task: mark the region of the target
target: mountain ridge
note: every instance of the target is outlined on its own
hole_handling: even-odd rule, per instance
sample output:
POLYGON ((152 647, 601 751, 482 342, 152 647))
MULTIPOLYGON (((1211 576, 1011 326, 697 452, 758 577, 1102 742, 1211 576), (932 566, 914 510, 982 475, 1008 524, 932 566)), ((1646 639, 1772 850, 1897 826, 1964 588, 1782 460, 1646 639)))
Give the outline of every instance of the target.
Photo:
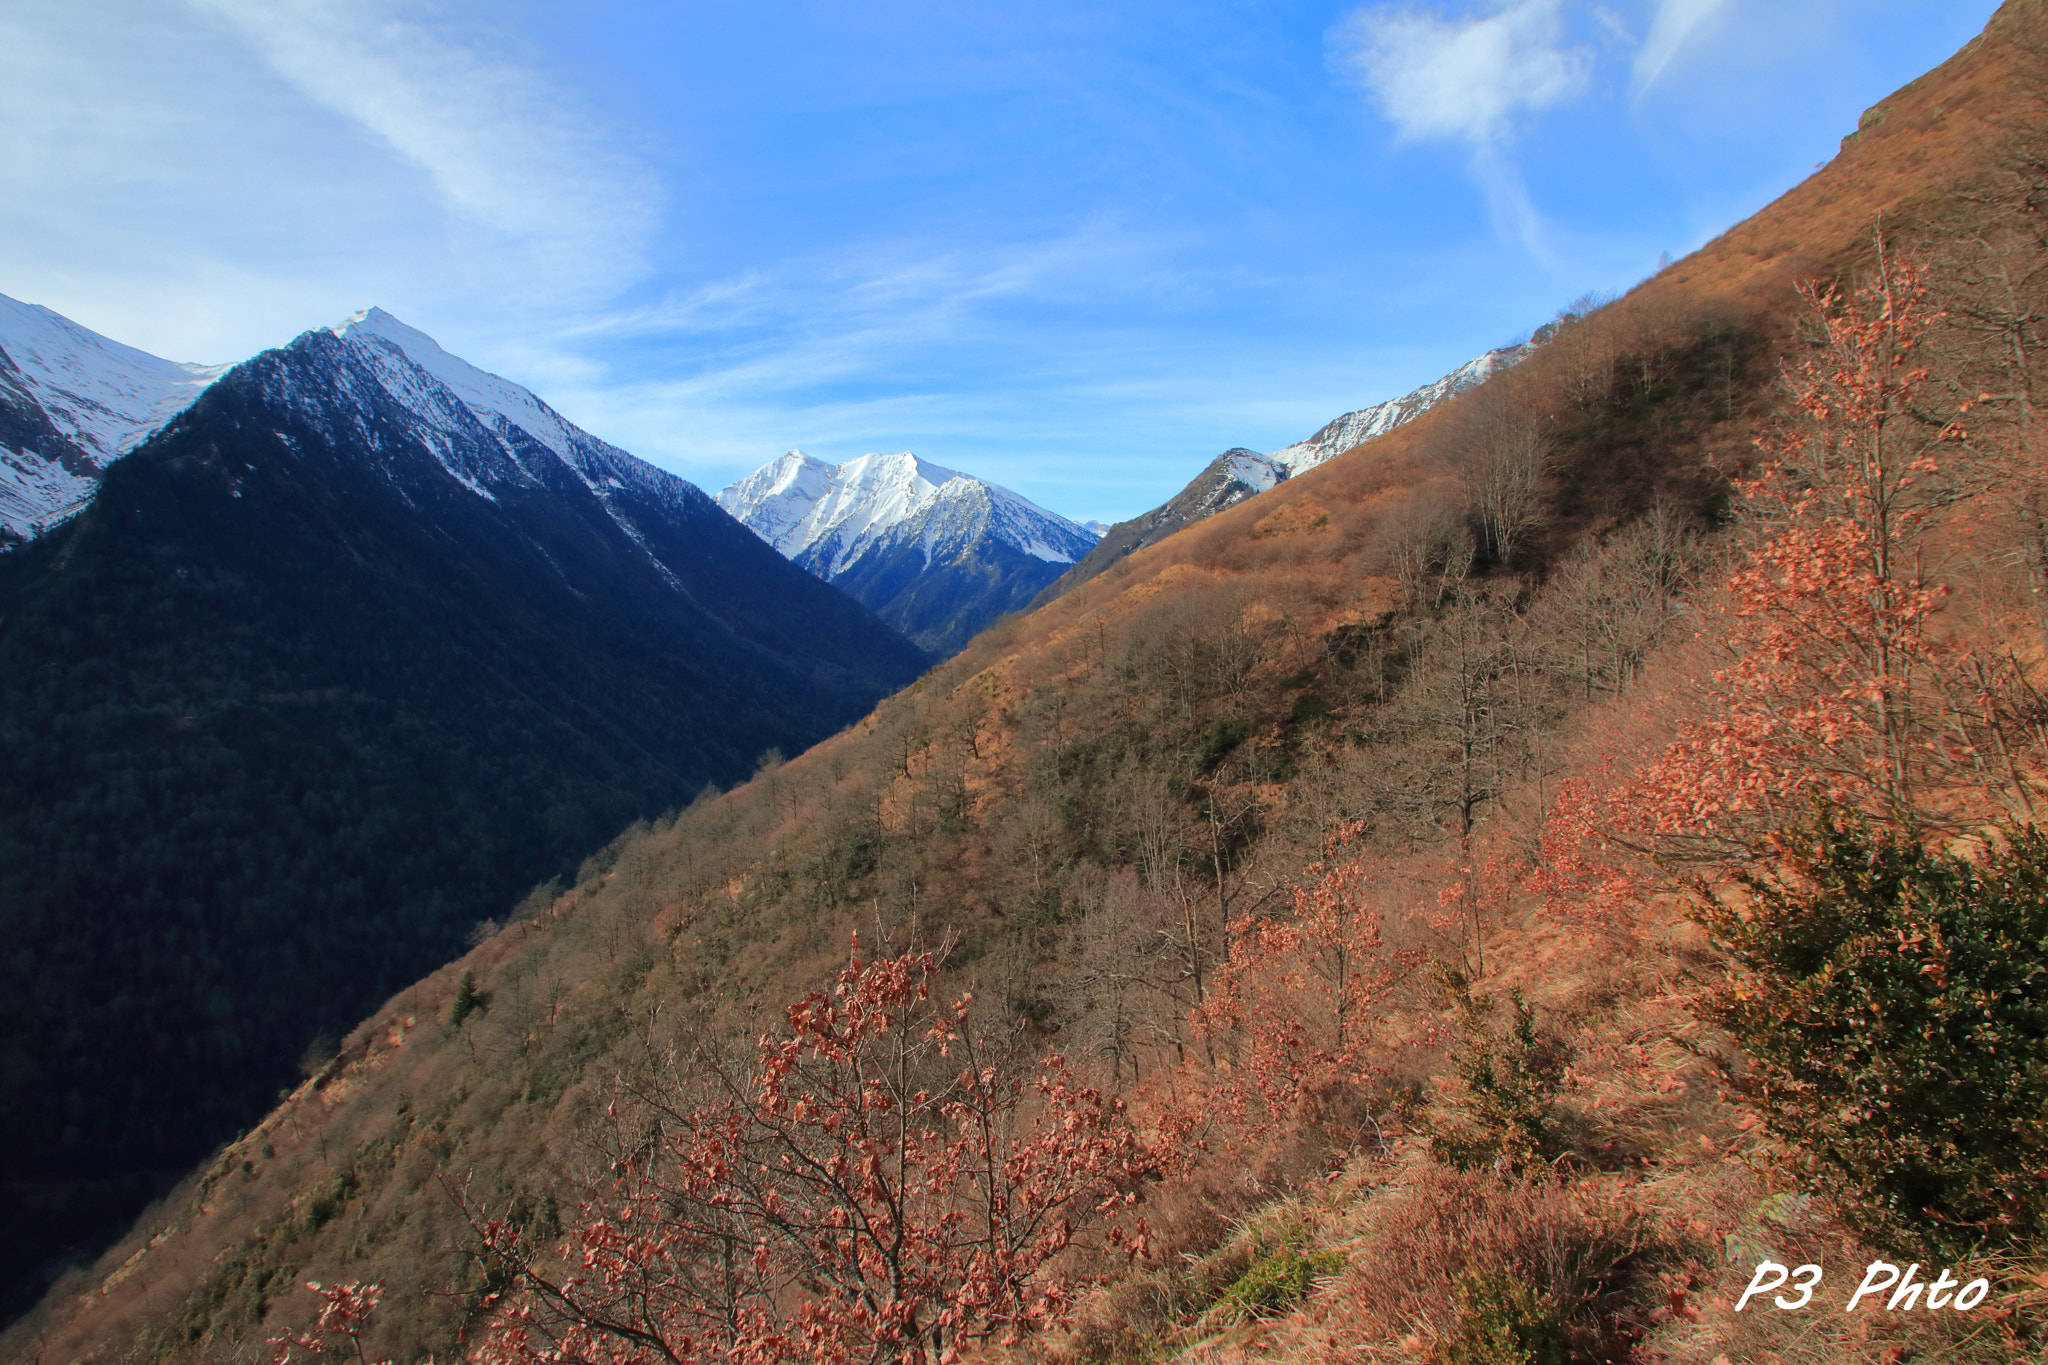
POLYGON ((1529 342, 1491 350, 1447 375, 1394 399, 1338 416, 1302 441, 1268 454, 1237 446, 1216 457, 1169 500, 1137 517, 1105 528, 1094 547, 1032 600, 1033 608, 1047 604, 1130 554, 1243 501, 1399 427, 1519 362, 1530 352, 1529 342))

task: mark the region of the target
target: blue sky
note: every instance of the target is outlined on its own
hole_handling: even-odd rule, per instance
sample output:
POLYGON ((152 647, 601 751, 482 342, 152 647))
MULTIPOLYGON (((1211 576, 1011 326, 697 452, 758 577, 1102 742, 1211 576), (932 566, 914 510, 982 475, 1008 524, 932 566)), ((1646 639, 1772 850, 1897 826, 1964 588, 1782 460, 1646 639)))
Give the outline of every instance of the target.
POLYGON ((1128 517, 1163 500, 1222 448, 1281 448, 1341 412, 1397 395, 1529 330, 1587 291, 1619 291, 1768 202, 1830 156, 1861 110, 1944 58, 1981 29, 1996 0, 1478 0, 1433 5, 1181 0, 778 0, 8 0, 0 30, 0 290, 176 360, 233 360, 374 303, 538 392, 583 427, 714 490, 793 446, 830 460, 901 449, 1001 482, 1074 519, 1128 517))

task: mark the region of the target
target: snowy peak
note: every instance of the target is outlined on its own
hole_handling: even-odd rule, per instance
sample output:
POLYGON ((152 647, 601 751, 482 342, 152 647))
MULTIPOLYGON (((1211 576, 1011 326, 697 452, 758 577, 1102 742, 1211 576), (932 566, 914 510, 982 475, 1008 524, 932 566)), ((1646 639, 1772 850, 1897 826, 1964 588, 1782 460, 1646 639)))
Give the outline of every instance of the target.
POLYGON ((370 350, 400 356, 438 381, 488 425, 496 425, 494 418, 522 431, 565 459, 573 459, 577 444, 591 440, 525 387, 483 370, 444 350, 435 340, 379 308, 371 306, 329 329, 339 338, 370 350))
POLYGON ((0 295, 0 543, 31 538, 75 513, 89 499, 103 470, 159 430, 229 367, 175 363, 109 339, 49 309, 0 295))
POLYGON ((1000 615, 1024 608, 1038 592, 1092 548, 1102 532, 1068 521, 993 483, 930 463, 909 452, 865 455, 835 466, 793 450, 718 493, 717 502, 789 559, 851 595, 936 658, 951 656, 1000 615))
POLYGON ((621 527, 637 537, 637 529, 620 500, 629 494, 667 506, 698 501, 705 497, 695 486, 579 429, 522 385, 488 372, 446 351, 433 338, 374 306, 326 330, 339 340, 364 373, 415 418, 416 433, 450 475, 478 496, 494 500, 509 487, 549 486, 565 470, 594 494, 621 527))
POLYGON ((981 482, 922 460, 908 452, 890 455, 867 454, 838 467, 832 480, 803 523, 808 543, 791 556, 828 580, 850 566, 880 540, 916 519, 929 531, 930 513, 942 503, 958 504, 981 486, 981 482))
POLYGON ((916 540, 929 560, 985 532, 1011 548, 1048 562, 1069 564, 1086 552, 1097 535, 992 483, 926 461, 911 453, 869 454, 835 466, 793 450, 718 493, 719 504, 787 556, 829 580, 837 577, 878 546, 916 540))
POLYGON ((788 454, 714 495, 720 506, 789 558, 807 545, 806 526, 820 503, 830 492, 838 468, 793 449, 788 454))
POLYGON ((1531 348, 1525 344, 1492 350, 1447 375, 1401 397, 1337 417, 1305 440, 1268 454, 1239 447, 1223 453, 1175 501, 1187 500, 1188 519, 1199 519, 1271 488, 1367 441, 1387 433, 1518 362, 1531 348))
POLYGON ((34 396, 57 430, 94 457, 101 467, 129 451, 196 399, 200 392, 229 366, 175 363, 102 336, 49 309, 0 295, 0 344, 24 387, 34 396))

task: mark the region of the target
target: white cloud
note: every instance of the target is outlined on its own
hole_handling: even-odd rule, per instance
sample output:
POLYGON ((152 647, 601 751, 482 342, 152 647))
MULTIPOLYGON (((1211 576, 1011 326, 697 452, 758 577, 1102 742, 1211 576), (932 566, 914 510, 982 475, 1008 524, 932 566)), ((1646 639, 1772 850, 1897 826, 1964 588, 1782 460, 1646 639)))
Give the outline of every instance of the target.
POLYGON ((1707 19, 1723 7, 1725 0, 1660 0, 1649 30, 1635 59, 1632 80, 1633 88, 1639 93, 1657 80, 1691 34, 1707 19))
POLYGON ((579 120, 535 74, 448 43, 378 0, 191 0, 195 7, 223 18, 253 43, 271 68, 311 99, 353 120, 427 175, 442 205, 468 226, 527 258, 555 288, 603 290, 619 286, 641 270, 640 247, 653 222, 653 190, 648 179, 579 120))
POLYGON ((1588 50, 1564 45, 1559 0, 1513 0, 1484 17, 1454 19, 1404 5, 1382 5, 1358 11, 1342 26, 1341 37, 1346 61, 1405 139, 1464 141, 1480 147, 1506 138, 1517 113, 1549 108, 1576 97, 1586 86, 1593 60, 1588 50))
POLYGON ((229 361, 375 302, 489 361, 491 338, 551 329, 561 316, 610 305, 621 285, 637 279, 656 204, 646 176, 540 75, 518 63, 465 50, 473 34, 424 27, 399 13, 396 0, 327 5, 285 0, 260 8, 235 0, 166 5, 160 0, 7 0, 0 11, 0 291, 49 306, 122 341, 179 359, 229 361))
POLYGON ((1505 150, 1518 115, 1554 107, 1579 96, 1586 88, 1595 59, 1589 49, 1565 44, 1560 0, 1506 0, 1481 17, 1450 18, 1406 5, 1380 5, 1355 12, 1338 30, 1340 58, 1372 96, 1403 139, 1467 143, 1496 233, 1518 242, 1539 259, 1547 259, 1540 218, 1520 174, 1505 150))

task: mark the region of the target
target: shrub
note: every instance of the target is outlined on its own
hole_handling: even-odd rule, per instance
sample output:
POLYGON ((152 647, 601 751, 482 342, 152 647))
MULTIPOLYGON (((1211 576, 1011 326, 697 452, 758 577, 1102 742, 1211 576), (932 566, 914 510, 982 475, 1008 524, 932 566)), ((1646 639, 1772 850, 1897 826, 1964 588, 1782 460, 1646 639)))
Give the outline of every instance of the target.
POLYGON ((1443 975, 1460 1008, 1461 1044, 1451 1061, 1466 1090, 1455 1116, 1432 1124, 1431 1153, 1435 1158, 1461 1170, 1495 1168, 1521 1176, 1546 1167, 1563 1148, 1549 1120, 1569 1056, 1561 1043, 1537 1037, 1533 1010, 1516 990, 1511 992, 1512 1021, 1504 1037, 1496 1038, 1490 1021, 1496 1001, 1473 997, 1461 975, 1447 971, 1443 975))
POLYGON ((1711 1000, 1707 1013, 1732 1031, 1755 1063, 1751 1085, 1770 1129, 1805 1150, 1813 1176, 1858 1230, 1881 1246, 1958 1258, 1998 1243, 2038 1243, 2048 1227, 2048 927, 2048 840, 2031 827, 2011 833, 1979 862, 1928 849, 1825 812, 1808 827, 1779 836, 1780 874, 1747 878, 1748 905, 1704 902, 1698 917, 1739 965, 1735 978, 1711 1000))
POLYGON ((1565 1326, 1553 1295, 1539 1291, 1520 1278, 1505 1272, 1471 1270, 1459 1276, 1455 1286, 1457 1316, 1453 1334, 1445 1341, 1437 1358, 1441 1365, 1565 1365, 1569 1358, 1565 1326))
POLYGON ((489 993, 478 989, 473 973, 465 971, 460 978, 457 990, 451 1006, 449 1023, 452 1028, 460 1028, 471 1013, 487 1009, 490 1001, 489 993))
POLYGON ((929 991, 936 964, 930 953, 870 963, 851 958, 831 992, 816 991, 789 1005, 787 1033, 762 1036, 751 1062, 729 1067, 704 1054, 701 1090, 633 1104, 611 1136, 607 1183, 581 1204, 561 1248, 541 1252, 515 1209, 491 1220, 465 1205, 478 1232, 477 1260, 516 1291, 502 1298, 474 1359, 484 1365, 534 1365, 574 1358, 597 1365, 788 1360, 952 1361, 963 1349, 1069 1321, 1077 1285, 1096 1274, 1091 1257, 1127 1260, 1145 1251, 1143 1225, 1129 1210, 1159 1165, 1125 1120, 1121 1104, 1074 1082, 1057 1054, 1029 1073, 992 1050, 999 1038, 974 1027, 965 995, 947 1007, 929 991))
POLYGON ((1211 726, 1204 739, 1197 767, 1199 771, 1206 773, 1214 768, 1252 734, 1250 727, 1240 723, 1218 719, 1211 726))
POLYGON ((1333 1275, 1344 1267, 1346 1259, 1342 1253, 1333 1251, 1306 1251, 1292 1239, 1255 1261, 1219 1295, 1215 1306, 1223 1315, 1239 1320, 1274 1316, 1286 1312, 1310 1292, 1317 1277, 1333 1275))
POLYGON ((1490 1172, 1461 1172, 1422 1161, 1368 1197, 1345 1244, 1350 1258, 1338 1286, 1324 1301, 1333 1346, 1358 1358, 1375 1358, 1376 1349, 1410 1337, 1409 1356, 1468 1365, 1490 1360, 1524 1365, 1554 1331, 1562 1337, 1568 1361, 1607 1362, 1630 1359, 1664 1297, 1655 1272, 1693 1253, 1667 1239, 1658 1222, 1614 1186, 1599 1181, 1519 1180, 1490 1172), (1526 1354, 1504 1353, 1501 1336, 1526 1354))

